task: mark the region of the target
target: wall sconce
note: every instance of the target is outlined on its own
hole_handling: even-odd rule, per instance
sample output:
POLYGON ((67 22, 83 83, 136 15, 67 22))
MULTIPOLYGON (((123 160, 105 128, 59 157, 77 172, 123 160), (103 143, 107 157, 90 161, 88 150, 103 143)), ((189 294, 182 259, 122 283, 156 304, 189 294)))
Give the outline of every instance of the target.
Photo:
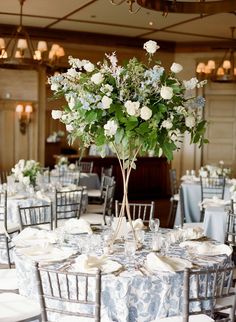
POLYGON ((20 127, 20 131, 23 135, 24 134, 26 133, 26 129, 29 124, 31 119, 31 115, 33 111, 33 109, 32 105, 28 104, 24 106, 23 104, 18 104, 16 107, 16 113, 18 114, 18 118, 20 127))

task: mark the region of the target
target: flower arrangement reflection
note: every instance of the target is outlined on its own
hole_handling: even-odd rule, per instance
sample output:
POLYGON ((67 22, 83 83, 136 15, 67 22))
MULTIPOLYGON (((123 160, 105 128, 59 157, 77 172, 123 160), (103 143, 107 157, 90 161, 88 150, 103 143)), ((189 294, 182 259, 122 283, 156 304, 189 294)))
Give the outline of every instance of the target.
POLYGON ((70 68, 64 73, 50 77, 49 82, 57 97, 64 95, 68 105, 62 110, 52 110, 52 117, 65 123, 71 141, 78 137, 86 148, 93 144, 100 148, 101 155, 105 155, 106 143, 117 154, 122 172, 124 187, 124 198, 128 202, 127 192, 130 173, 135 166, 135 161, 138 154, 142 155, 150 151, 159 156, 165 155, 169 161, 173 158, 173 151, 179 148, 179 142, 186 131, 191 134, 191 142, 202 144, 206 141, 204 137, 206 122, 200 118, 198 109, 204 107, 204 99, 200 97, 193 97, 192 92, 195 88, 203 86, 206 82, 199 82, 195 77, 188 80, 181 81, 176 75, 184 68, 179 64, 174 62, 167 72, 158 60, 150 65, 154 55, 159 48, 156 42, 151 40, 143 44, 148 56, 148 66, 136 58, 130 59, 124 66, 118 65, 118 61, 115 53, 106 56, 103 62, 99 62, 95 65, 89 61, 69 57, 70 68))
POLYGON ((27 186, 31 185, 35 186, 36 182, 37 175, 40 173, 40 168, 41 170, 40 164, 34 160, 25 160, 21 159, 11 170, 14 177, 16 181, 22 183, 27 186))

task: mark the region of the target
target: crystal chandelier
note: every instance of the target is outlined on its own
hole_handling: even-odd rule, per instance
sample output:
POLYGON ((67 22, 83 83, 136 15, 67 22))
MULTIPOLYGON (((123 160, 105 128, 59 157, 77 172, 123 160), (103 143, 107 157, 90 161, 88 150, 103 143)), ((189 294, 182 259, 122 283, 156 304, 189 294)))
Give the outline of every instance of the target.
MULTIPOLYGON (((232 47, 226 49, 223 56, 220 60, 216 61, 212 59, 208 60, 208 62, 199 62, 197 65, 196 71, 198 78, 202 78, 201 79, 205 78, 209 79, 214 82, 236 82, 236 78, 235 51, 236 47, 232 46, 232 47)), ((234 32, 236 27, 231 27, 232 38, 234 41, 234 32)))
POLYGON ((236 1, 232 0, 172 0, 110 0, 111 3, 115 5, 119 5, 125 2, 128 3, 129 11, 133 13, 137 12, 140 9, 134 9, 134 5, 136 4, 144 8, 152 10, 159 11, 166 15, 170 12, 171 13, 179 13, 198 14, 202 15, 203 14, 215 14, 225 12, 232 12, 236 10, 236 1))
POLYGON ((32 65, 46 63, 50 66, 52 66, 58 63, 59 59, 65 55, 64 49, 57 44, 53 44, 48 54, 48 49, 47 42, 43 40, 38 41, 37 49, 35 49, 32 41, 29 35, 24 27, 22 23, 23 9, 23 5, 26 0, 19 0, 20 6, 20 23, 12 35, 6 42, 4 38, 0 38, 0 65, 4 65, 4 67, 9 67, 13 65, 32 65))

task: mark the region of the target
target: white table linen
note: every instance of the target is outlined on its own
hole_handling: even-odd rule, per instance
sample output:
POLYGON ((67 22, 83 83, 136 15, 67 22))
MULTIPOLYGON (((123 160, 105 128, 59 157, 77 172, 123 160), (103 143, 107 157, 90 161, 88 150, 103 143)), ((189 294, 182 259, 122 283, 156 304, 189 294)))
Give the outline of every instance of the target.
MULTIPOLYGON (((200 209, 199 205, 201 201, 201 187, 199 182, 193 182, 182 182, 181 187, 182 185, 184 201, 185 217, 186 223, 196 222, 200 222, 200 209)), ((177 213, 176 214, 175 225, 179 225, 180 223, 180 218, 181 214, 180 207, 180 203, 178 203, 177 213)), ((224 200, 229 200, 231 196, 230 197, 229 185, 226 185, 225 188, 224 200)))
POLYGON ((227 214, 225 210, 225 207, 210 207, 205 210, 204 221, 203 223, 204 227, 204 235, 208 237, 216 240, 224 244, 226 231, 227 223, 227 214))

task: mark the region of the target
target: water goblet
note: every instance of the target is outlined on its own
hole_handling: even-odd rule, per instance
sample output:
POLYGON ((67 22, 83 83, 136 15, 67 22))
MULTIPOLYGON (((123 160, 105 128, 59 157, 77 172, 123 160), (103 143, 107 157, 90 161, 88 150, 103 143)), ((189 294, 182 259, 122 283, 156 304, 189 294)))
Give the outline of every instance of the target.
POLYGON ((111 216, 106 216, 105 219, 105 223, 108 228, 111 228, 112 226, 113 217, 111 216))
POLYGON ((152 232, 158 232, 160 224, 160 220, 157 218, 153 219, 152 217, 149 222, 149 227, 152 232))
POLYGON ((134 256, 136 251, 136 244, 135 240, 131 239, 127 239, 126 241, 125 239, 125 246, 124 244, 125 250, 124 248, 125 254, 126 258, 127 256, 128 261, 127 266, 127 270, 130 271, 132 267, 131 262, 133 258, 134 260, 134 256))
POLYGON ((152 250, 155 251, 160 251, 162 242, 160 234, 159 233, 157 234, 153 234, 152 239, 152 250))
POLYGON ((143 230, 139 229, 137 230, 135 230, 135 234, 137 239, 139 243, 143 244, 144 242, 144 236, 145 234, 143 230))

